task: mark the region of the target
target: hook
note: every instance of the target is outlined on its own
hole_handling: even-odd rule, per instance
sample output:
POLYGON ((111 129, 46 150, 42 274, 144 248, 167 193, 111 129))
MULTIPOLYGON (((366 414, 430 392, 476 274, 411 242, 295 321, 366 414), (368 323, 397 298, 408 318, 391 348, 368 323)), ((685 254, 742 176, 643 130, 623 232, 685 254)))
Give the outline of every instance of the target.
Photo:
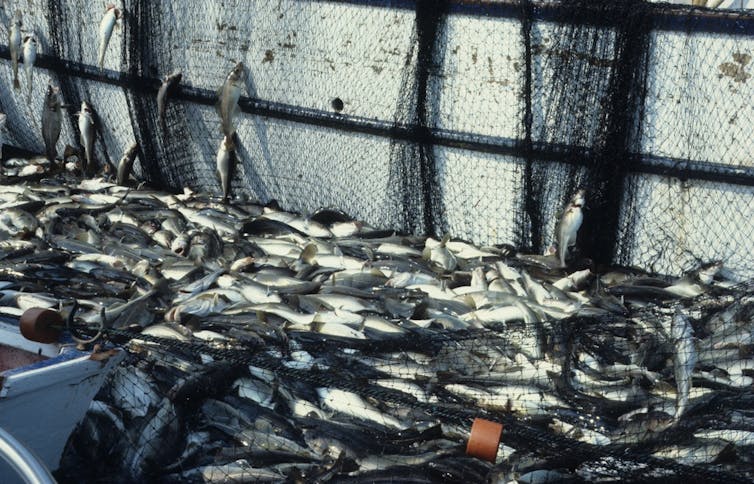
POLYGON ((105 326, 104 323, 104 314, 105 308, 103 307, 101 312, 102 318, 100 319, 98 331, 94 337, 87 339, 79 337, 73 330, 75 314, 79 307, 78 301, 74 299, 74 304, 70 312, 66 321, 66 329, 76 343, 83 344, 88 344, 92 343, 101 337, 105 326))

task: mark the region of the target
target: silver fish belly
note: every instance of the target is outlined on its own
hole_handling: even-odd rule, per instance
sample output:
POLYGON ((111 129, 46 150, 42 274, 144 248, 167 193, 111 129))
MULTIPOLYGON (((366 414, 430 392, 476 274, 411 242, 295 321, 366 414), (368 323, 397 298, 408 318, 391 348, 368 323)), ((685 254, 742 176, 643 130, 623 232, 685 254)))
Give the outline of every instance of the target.
POLYGON ((49 85, 42 114, 42 132, 45 145, 46 155, 50 163, 54 163, 57 155, 56 146, 60 135, 62 123, 62 118, 61 105, 59 97, 59 89, 49 85))
POLYGON ((217 174, 220 180, 223 196, 223 201, 227 203, 230 193, 233 164, 233 153, 234 147, 232 141, 226 136, 221 143, 217 156, 217 174))
POLYGON ((79 120, 78 124, 80 132, 80 141, 82 146, 84 147, 85 155, 82 160, 82 172, 87 173, 92 169, 94 139, 95 135, 94 128, 93 112, 88 104, 84 100, 81 105, 81 110, 79 114, 79 120))
POLYGON ((98 53, 98 68, 103 69, 105 54, 116 22, 120 15, 120 11, 114 5, 110 4, 107 9, 100 23, 99 30, 99 35, 100 41, 98 53))
POLYGON ((234 118, 238 110, 238 103, 243 85, 245 76, 243 63, 239 61, 231 72, 218 92, 218 103, 216 108, 221 118, 222 133, 227 137, 232 137, 235 132, 234 118))
POLYGON ((180 82, 182 78, 182 72, 177 72, 166 77, 159 88, 157 96, 158 114, 158 118, 160 126, 164 135, 166 132, 166 126, 165 117, 168 97, 170 93, 180 82))
POLYGON ((126 151, 118 164, 117 170, 116 183, 122 186, 126 186, 133 167, 134 160, 138 152, 139 144, 135 142, 126 151))
POLYGON ((18 66, 19 58, 21 53, 22 45, 21 29, 22 25, 21 16, 21 12, 17 10, 15 13, 13 21, 9 31, 9 47, 12 64, 13 74, 13 84, 15 89, 20 89, 20 84, 18 78, 18 66))
POLYGON ((565 267, 565 261, 569 248, 575 246, 578 231, 583 221, 583 216, 582 209, 584 202, 584 190, 578 190, 566 208, 559 222, 557 231, 558 245, 557 253, 561 267, 565 267))

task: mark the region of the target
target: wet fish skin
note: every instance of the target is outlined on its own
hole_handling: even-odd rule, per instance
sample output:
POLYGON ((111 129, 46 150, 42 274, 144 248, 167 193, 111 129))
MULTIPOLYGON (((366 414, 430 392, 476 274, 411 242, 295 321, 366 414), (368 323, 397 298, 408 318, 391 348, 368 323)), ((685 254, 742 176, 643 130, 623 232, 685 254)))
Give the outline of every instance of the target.
POLYGON ((238 62, 229 74, 218 92, 218 101, 216 108, 221 119, 221 130, 224 136, 231 139, 236 130, 233 119, 239 109, 238 104, 244 84, 245 76, 244 63, 238 62))
POLYGON ((577 234, 583 220, 582 208, 585 202, 585 191, 581 188, 573 196, 569 203, 566 207, 559 221, 557 229, 557 239, 558 245, 557 252, 561 268, 566 266, 565 259, 570 248, 576 244, 577 234))
POLYGON ((22 40, 21 31, 22 23, 20 10, 16 10, 9 31, 9 43, 8 41, 13 71, 13 85, 16 90, 20 89, 20 83, 18 79, 18 64, 22 51, 22 40))
POLYGON ((688 405, 689 395, 692 385, 692 374, 696 365, 697 355, 693 337, 692 327, 687 317, 682 312, 678 308, 673 318, 671 324, 671 337, 674 344, 674 353, 673 358, 675 379, 677 388, 676 411, 674 416, 674 420, 679 420, 688 405))
POLYGON ((221 143, 217 154, 216 165, 216 172, 221 185, 223 196, 223 203, 227 203, 229 199, 234 160, 233 161, 235 147, 231 136, 231 139, 226 135, 221 143))
POLYGON ((33 67, 36 61, 37 49, 37 40, 35 34, 32 33, 24 38, 23 45, 23 59, 27 80, 27 103, 31 104, 31 98, 33 83, 33 67))
POLYGON ((127 186, 128 181, 132 170, 134 161, 139 149, 139 144, 135 141, 126 151, 118 164, 117 170, 116 183, 122 186, 127 186))
POLYGON ((164 137, 167 132, 165 119, 168 97, 176 88, 180 83, 182 79, 182 72, 176 72, 165 77, 158 91, 157 97, 158 113, 158 118, 160 126, 164 137))
POLYGON ((81 105, 81 109, 78 114, 79 118, 78 125, 80 133, 80 142, 84 149, 85 156, 82 159, 82 173, 89 174, 93 168, 93 156, 95 133, 93 111, 91 107, 86 101, 82 101, 81 105))
POLYGON ((2 159, 2 147, 4 143, 4 136, 3 131, 4 131, 7 120, 7 115, 3 113, 0 113, 0 159, 2 159))
POLYGON ((108 4, 104 15, 100 23, 99 30, 99 38, 100 40, 98 54, 98 66, 101 71, 103 68, 105 55, 116 21, 120 18, 121 14, 120 10, 116 8, 114 4, 108 4))
POLYGON ((47 158, 51 164, 55 163, 57 152, 56 146, 60 135, 62 123, 62 104, 60 100, 60 89, 49 84, 45 100, 42 115, 42 132, 47 158))

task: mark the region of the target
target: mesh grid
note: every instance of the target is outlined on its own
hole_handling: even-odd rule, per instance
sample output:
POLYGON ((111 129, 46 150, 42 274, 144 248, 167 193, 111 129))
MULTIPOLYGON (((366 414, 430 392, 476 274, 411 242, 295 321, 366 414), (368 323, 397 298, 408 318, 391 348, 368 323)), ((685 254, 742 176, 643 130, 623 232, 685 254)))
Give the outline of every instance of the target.
MULTIPOLYGON (((40 115, 48 82, 60 87, 68 108, 57 149, 79 145, 76 111, 85 100, 97 111, 96 159, 113 166, 135 140, 139 145, 135 176, 153 188, 127 190, 65 175, 7 189, 0 225, 1 310, 16 315, 34 294, 51 307, 75 297, 86 307, 79 330, 88 335, 100 304, 113 308, 130 301, 142 302, 105 332, 107 338, 127 346, 131 358, 113 373, 72 436, 57 475, 64 482, 156 481, 431 482, 726 481, 751 480, 754 423, 751 284, 732 285, 754 277, 751 253, 754 173, 752 164, 754 17, 749 11, 716 11, 633 0, 540 2, 433 0, 122 2, 123 17, 114 31, 102 70, 95 68, 101 9, 81 0, 33 0, 23 4, 24 26, 41 40, 30 104, 13 89, 9 50, 0 46, 0 110, 8 115, 6 143, 38 154, 43 151, 40 115), (216 155, 222 138, 214 93, 237 61, 244 62, 246 78, 238 116, 232 204, 217 204, 216 155), (578 187, 587 189, 584 222, 567 268, 554 267, 550 256, 560 212, 578 187), (471 423, 476 416, 504 424, 503 438, 494 463, 466 455, 471 423), (161 77, 177 70, 184 74, 160 128, 156 97, 161 77)), ((3 5, 0 38, 5 38, 13 6, 3 5)))
MULTIPOLYGON (((30 109, 14 95, 6 96, 1 109, 9 115, 8 143, 41 152, 39 114, 46 81, 62 86, 64 101, 71 105, 59 145, 78 146, 74 113, 81 100, 88 100, 102 118, 96 150, 101 162, 116 162, 135 137, 140 145, 136 174, 162 187, 218 190, 213 164, 221 138, 212 108, 214 93, 236 61, 243 61, 247 72, 245 113, 239 117, 238 169, 233 192, 266 201, 276 198, 291 210, 307 212, 333 203, 374 225, 440 236, 470 209, 442 172, 444 161, 434 158, 439 146, 470 148, 457 166, 493 180, 510 155, 516 164, 525 163, 523 175, 503 193, 524 193, 515 202, 515 223, 489 233, 488 223, 468 225, 454 236, 480 243, 508 243, 539 252, 551 246, 554 217, 578 185, 590 191, 582 244, 598 263, 632 260, 648 265, 655 257, 616 222, 623 213, 635 224, 660 214, 628 211, 635 196, 627 188, 632 171, 711 181, 740 176, 739 182, 749 187, 751 139, 750 16, 746 11, 701 11, 625 0, 604 8, 586 2, 508 3, 445 2, 433 5, 418 2, 306 2, 204 3, 191 9, 133 1, 123 3, 124 18, 117 23, 102 74, 88 69, 95 64, 99 15, 83 2, 32 2, 24 13, 25 27, 38 33, 41 55, 30 109), (183 72, 182 89, 167 110, 167 133, 159 133, 154 98, 156 79, 173 71, 183 72), (337 130, 369 131, 368 136, 327 135, 320 141, 322 126, 335 123, 337 130), (498 165, 478 165, 476 150, 500 154, 498 165), (291 172, 304 156, 314 177, 291 172), (333 189, 311 190, 326 180, 333 189), (556 164, 585 165, 586 171, 556 164), (119 71, 133 77, 119 81, 119 71)), ((488 184, 477 213, 491 214, 513 200, 488 184)), ((734 242, 703 239, 718 256, 737 261, 747 258, 734 242)), ((667 257, 666 271, 677 274, 688 268, 687 260, 667 257)), ((715 218, 725 227, 734 227, 739 216, 722 213, 715 218)), ((9 64, 3 63, 4 85, 9 85, 9 64)), ((736 268, 744 278, 752 269, 745 264, 736 268)), ((673 255, 697 248, 672 247, 673 255)), ((704 229, 695 238, 722 232, 704 229)))

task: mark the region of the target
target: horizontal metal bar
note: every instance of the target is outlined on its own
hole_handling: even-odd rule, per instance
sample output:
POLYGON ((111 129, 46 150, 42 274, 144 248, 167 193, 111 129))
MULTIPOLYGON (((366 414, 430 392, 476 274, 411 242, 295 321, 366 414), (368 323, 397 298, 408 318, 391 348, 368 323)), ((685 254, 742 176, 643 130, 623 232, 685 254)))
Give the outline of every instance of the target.
MULTIPOLYGON (((389 138, 408 142, 457 148, 486 153, 519 157, 525 157, 522 140, 441 129, 423 130, 416 126, 371 118, 354 116, 246 97, 239 99, 239 108, 246 113, 288 121, 389 138)), ((629 166, 629 171, 750 186, 754 186, 754 168, 736 167, 713 163, 636 154, 629 166)), ((160 84, 159 80, 106 69, 101 70, 94 66, 41 54, 37 58, 36 65, 61 74, 117 86, 148 94, 156 94, 160 84)), ((531 156, 538 161, 584 165, 589 153, 585 148, 548 143, 534 142, 531 156)), ((216 91, 183 85, 174 94, 174 98, 194 103, 211 106, 216 103, 216 91)), ((5 46, 0 46, 0 58, 10 59, 9 49, 5 46)))
MULTIPOLYGON (((754 12, 684 6, 659 3, 648 3, 647 7, 650 11, 649 15, 655 30, 708 33, 722 33, 732 35, 754 36, 754 12)), ((522 2, 518 0, 451 0, 449 13, 471 16, 481 16, 495 18, 520 18, 522 11, 522 2)), ((562 20, 563 14, 573 7, 555 2, 532 1, 532 20, 551 22, 562 20)), ((570 22, 576 25, 610 26, 613 22, 608 15, 599 15, 610 11, 605 6, 610 3, 598 1, 592 4, 592 15, 575 15, 570 22)), ((415 1, 405 0, 308 0, 316 2, 339 3, 398 9, 415 9, 415 1)))

